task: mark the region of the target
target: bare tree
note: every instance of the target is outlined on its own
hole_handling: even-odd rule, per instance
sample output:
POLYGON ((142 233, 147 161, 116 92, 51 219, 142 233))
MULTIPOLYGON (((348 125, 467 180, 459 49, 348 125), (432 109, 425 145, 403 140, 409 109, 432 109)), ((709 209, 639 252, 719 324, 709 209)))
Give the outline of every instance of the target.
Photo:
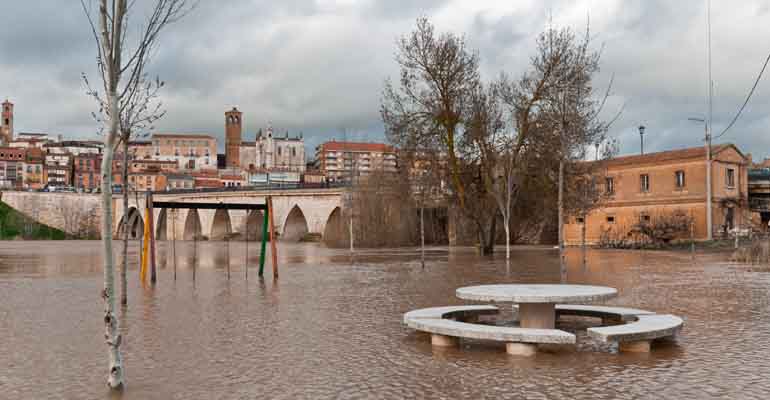
MULTIPOLYGON (((165 112, 159 99, 159 91, 165 85, 158 77, 151 81, 145 73, 136 83, 137 87, 133 95, 122 98, 119 109, 120 117, 120 128, 117 145, 121 147, 121 153, 122 159, 120 164, 121 174, 123 207, 124 213, 129 209, 129 192, 128 177, 130 154, 129 146, 131 141, 141 137, 146 137, 153 128, 153 124, 164 116, 165 112)), ((121 304, 126 307, 128 303, 127 282, 129 231, 124 229, 123 236, 121 268, 120 272, 121 288, 121 304)), ((98 99, 99 93, 91 87, 86 75, 82 75, 89 94, 98 99)), ((106 115, 102 109, 102 114, 91 113, 95 120, 103 127, 106 121, 106 115)))
POLYGON ((390 140, 401 147, 441 146, 435 150, 447 155, 451 181, 461 208, 465 206, 465 188, 461 180, 460 161, 457 155, 457 138, 461 133, 465 104, 471 89, 479 81, 478 56, 467 49, 463 38, 450 33, 437 35, 432 24, 425 18, 418 18, 415 31, 398 41, 396 60, 401 69, 399 86, 395 87, 389 80, 385 83, 381 113, 390 140))
MULTIPOLYGON (((563 190, 565 164, 585 158, 585 151, 591 144, 603 141, 609 126, 619 115, 609 121, 599 118, 612 87, 612 80, 603 95, 597 96, 593 88, 593 77, 599 70, 600 53, 591 49, 590 31, 587 25, 585 34, 581 39, 569 29, 557 29, 550 26, 537 39, 537 54, 532 58, 531 69, 515 82, 511 82, 504 75, 498 83, 500 95, 511 110, 513 124, 512 135, 503 166, 503 179, 496 192, 496 198, 504 216, 508 213, 519 192, 516 187, 521 180, 520 175, 530 168, 533 160, 541 164, 559 166, 558 171, 554 171, 558 185, 559 244, 562 248, 562 218, 565 201, 563 190)), ((508 223, 509 218, 504 218, 504 223, 508 223)))
POLYGON ((145 68, 156 45, 161 31, 169 24, 178 20, 187 13, 192 5, 187 0, 157 0, 151 8, 148 18, 138 31, 136 47, 132 49, 127 45, 129 14, 136 2, 125 0, 98 0, 98 10, 94 13, 84 0, 80 0, 97 45, 97 67, 103 85, 102 90, 89 90, 88 94, 96 100, 99 107, 99 114, 105 115, 104 150, 101 169, 102 215, 101 235, 103 246, 104 270, 104 287, 102 294, 105 306, 104 317, 106 341, 109 349, 109 366, 108 387, 115 389, 124 386, 124 369, 120 348, 122 338, 119 333, 118 320, 115 313, 114 266, 111 229, 112 217, 112 166, 115 150, 121 134, 122 122, 126 108, 136 103, 144 87, 145 68))

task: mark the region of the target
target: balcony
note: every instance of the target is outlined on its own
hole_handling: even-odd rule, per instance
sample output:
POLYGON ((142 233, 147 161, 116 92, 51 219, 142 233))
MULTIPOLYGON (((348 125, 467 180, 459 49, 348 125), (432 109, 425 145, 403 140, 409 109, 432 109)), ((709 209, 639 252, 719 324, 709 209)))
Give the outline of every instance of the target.
POLYGON ((766 212, 770 211, 770 197, 751 197, 749 200, 749 205, 751 210, 754 211, 766 212))

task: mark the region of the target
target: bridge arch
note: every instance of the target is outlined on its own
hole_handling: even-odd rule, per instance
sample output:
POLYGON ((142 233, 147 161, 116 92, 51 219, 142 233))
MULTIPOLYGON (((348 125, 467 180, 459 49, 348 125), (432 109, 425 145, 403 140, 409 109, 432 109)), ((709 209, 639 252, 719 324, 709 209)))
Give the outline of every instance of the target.
POLYGON ((129 239, 137 239, 143 237, 144 222, 141 215, 136 207, 130 207, 125 215, 121 218, 117 232, 117 236, 122 239, 126 230, 128 230, 129 235, 129 239))
POLYGON ((338 205, 331 212, 326 221, 322 240, 327 246, 334 247, 340 247, 344 246, 348 236, 348 231, 345 226, 341 209, 338 205))
POLYGON ((264 225, 264 215, 262 211, 258 210, 251 210, 248 214, 246 221, 246 224, 243 231, 246 232, 246 238, 249 240, 262 240, 264 225))
POLYGON ((156 224, 157 225, 156 234, 155 236, 156 240, 167 240, 167 213, 165 207, 159 212, 156 224))
POLYGON ((189 209, 185 222, 183 236, 183 240, 193 240, 202 236, 202 229, 199 215, 197 209, 189 209))
POLYGON ((282 239, 290 241, 300 241, 309 231, 307 220, 304 214, 298 205, 294 205, 288 214, 283 225, 283 232, 281 236, 282 239))
POLYGON ((210 240, 220 240, 224 239, 229 236, 232 232, 231 218, 227 210, 223 209, 217 209, 214 215, 210 232, 210 240))

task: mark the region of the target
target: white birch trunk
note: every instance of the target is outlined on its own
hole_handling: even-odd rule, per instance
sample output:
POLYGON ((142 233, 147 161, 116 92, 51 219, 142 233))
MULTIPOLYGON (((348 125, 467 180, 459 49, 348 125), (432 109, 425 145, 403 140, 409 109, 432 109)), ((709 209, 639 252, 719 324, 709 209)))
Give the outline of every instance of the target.
MULTIPOLYGON (((420 223, 421 245, 421 263, 423 269, 425 266, 425 245, 424 222, 424 205, 425 204, 421 204, 420 213, 420 223)), ((423 202, 424 203, 424 199, 423 202)))
POLYGON ((506 260, 510 260, 510 232, 509 221, 509 217, 505 217, 504 220, 504 227, 506 235, 506 260))
POLYGON ((118 113, 117 96, 113 91, 109 96, 110 122, 109 130, 105 139, 104 153, 101 168, 101 183, 103 215, 102 220, 102 236, 104 267, 104 288, 102 294, 104 301, 104 309, 105 337, 108 348, 109 366, 108 387, 115 389, 122 387, 124 383, 124 371, 120 347, 122 338, 119 332, 118 319, 115 313, 115 285, 114 272, 115 268, 112 247, 112 237, 111 233, 112 223, 112 164, 114 153, 114 144, 118 129, 118 121, 116 117, 118 113))
MULTIPOLYGON (((121 303, 123 306, 127 306, 127 279, 128 257, 128 252, 129 232, 127 220, 124 220, 124 225, 123 246, 122 250, 123 255, 121 269, 121 303)), ((123 148, 122 183, 123 212, 124 216, 127 216, 127 211, 129 208, 129 198, 127 181, 128 179, 128 152, 129 148, 128 143, 128 135, 124 139, 123 148)))

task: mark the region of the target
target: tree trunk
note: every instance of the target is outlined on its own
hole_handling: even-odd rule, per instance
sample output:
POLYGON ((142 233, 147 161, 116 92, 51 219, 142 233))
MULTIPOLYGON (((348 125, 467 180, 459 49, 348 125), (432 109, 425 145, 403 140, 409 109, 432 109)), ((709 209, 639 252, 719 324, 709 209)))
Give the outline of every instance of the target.
POLYGON ((510 260, 510 226, 509 222, 510 216, 509 214, 508 217, 504 217, 504 226, 506 237, 506 260, 510 260))
POLYGON ((563 216, 563 196, 564 162, 560 160, 559 165, 558 190, 558 242, 560 266, 563 273, 565 269, 564 258, 564 234, 563 227, 564 223, 563 216))
POLYGON ((128 214, 129 204, 128 183, 127 185, 128 176, 128 153, 129 147, 128 142, 128 138, 124 136, 123 145, 122 185, 122 189, 124 224, 122 256, 121 275, 121 303, 123 306, 127 306, 127 280, 128 258, 128 248, 129 236, 128 221, 124 219, 128 214))
POLYGON ((424 219, 424 201, 422 201, 420 209, 420 224, 421 246, 421 263, 423 269, 425 266, 425 242, 424 219))
POLYGON ((497 218, 495 214, 492 218, 490 225, 489 223, 490 228, 488 232, 488 239, 485 244, 484 255, 492 255, 494 252, 496 226, 497 218))
POLYGON ((101 233, 103 249, 104 272, 104 287, 102 294, 105 309, 103 319, 105 326, 105 336, 108 347, 109 365, 108 387, 115 389, 122 387, 124 383, 124 369, 120 349, 122 338, 119 332, 118 319, 115 314, 114 261, 112 247, 112 164, 114 153, 114 144, 118 131, 118 99, 116 94, 113 90, 109 95, 109 106, 110 124, 109 131, 105 140, 104 153, 101 168, 101 176, 102 205, 103 211, 101 233))

